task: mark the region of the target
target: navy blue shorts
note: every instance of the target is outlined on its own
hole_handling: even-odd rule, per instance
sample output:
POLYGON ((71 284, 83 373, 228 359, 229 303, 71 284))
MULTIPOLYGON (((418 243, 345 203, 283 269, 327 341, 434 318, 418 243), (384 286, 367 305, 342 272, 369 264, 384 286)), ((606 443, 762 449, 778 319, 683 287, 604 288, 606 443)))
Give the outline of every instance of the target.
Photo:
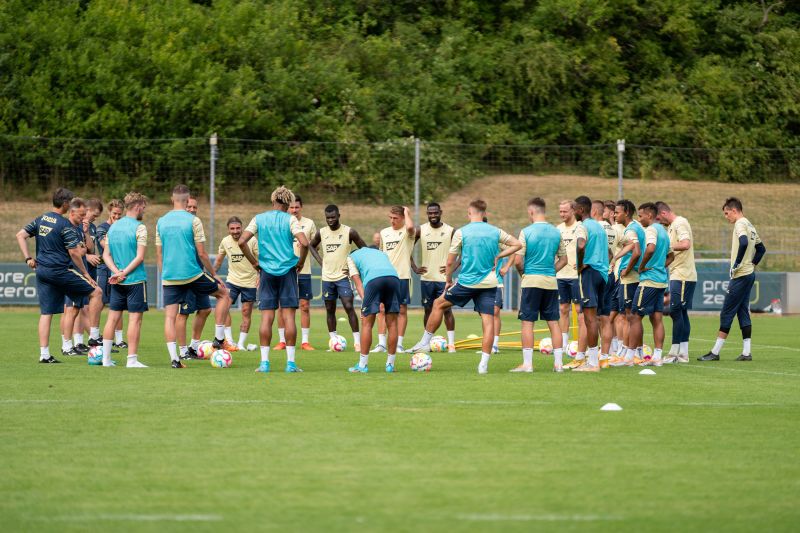
POLYGON ((98 268, 97 275, 97 282, 102 292, 102 300, 104 305, 108 305, 110 301, 110 288, 111 286, 108 282, 109 275, 110 273, 107 268, 98 268))
POLYGON ((611 312, 618 311, 617 295, 618 287, 618 282, 613 273, 609 273, 604 295, 604 302, 610 311, 611 312))
POLYGON ((208 274, 204 272, 200 277, 189 283, 181 285, 163 285, 163 297, 165 306, 176 304, 181 304, 179 313, 187 315, 194 313, 196 310, 207 309, 211 307, 208 296, 216 292, 219 288, 216 280, 208 274))
POLYGON ((364 295, 361 312, 362 316, 377 315, 380 311, 380 305, 383 304, 385 313, 399 313, 400 309, 400 302, 401 280, 393 276, 383 276, 370 280, 364 290, 364 295))
POLYGON ((434 301, 444 293, 446 282, 424 281, 420 281, 421 291, 421 300, 424 308, 432 308, 434 301))
POLYGON ((63 314, 66 296, 75 302, 91 295, 94 289, 87 279, 74 269, 58 270, 53 270, 38 266, 36 270, 36 279, 41 315, 63 314))
POLYGON ((528 288, 523 288, 521 294, 520 307, 518 315, 518 319, 522 321, 534 322, 540 319, 547 321, 556 321, 560 319, 559 302, 558 289, 528 288))
POLYGON ((406 279, 399 279, 400 286, 399 293, 399 305, 409 305, 411 300, 410 295, 410 280, 406 279))
POLYGON ((298 282, 299 300, 307 300, 309 301, 313 299, 312 283, 310 274, 298 274, 298 282))
POLYGON ((597 308, 597 316, 608 316, 610 313, 610 305, 606 305, 606 288, 607 282, 602 273, 590 267, 586 267, 580 274, 579 278, 581 302, 581 309, 588 308, 597 308))
POLYGON ((241 287, 226 281, 226 285, 228 289, 232 305, 236 303, 240 296, 242 303, 252 302, 256 301, 256 288, 241 287))
POLYGON ((617 310, 621 313, 624 313, 626 309, 632 309, 635 294, 639 284, 637 283, 624 284, 620 282, 618 287, 617 302, 619 306, 617 310))
POLYGON ((688 310, 692 309, 693 294, 697 283, 693 281, 682 281, 674 280, 669 282, 670 306, 670 311, 675 312, 681 310, 688 310))
POLYGON ((732 324, 734 316, 738 317, 739 327, 744 327, 751 326, 750 307, 750 298, 751 292, 755 279, 755 272, 748 275, 730 280, 720 316, 720 329, 729 329, 732 324))
POLYGON ((137 313, 144 312, 148 310, 146 282, 142 282, 128 285, 120 285, 122 284, 111 285, 111 299, 109 305, 109 309, 113 311, 127 311, 130 313, 137 313))
POLYGON ((636 292, 633 303, 632 312, 642 316, 648 316, 656 312, 663 313, 664 294, 665 288, 646 287, 639 285, 636 292))
POLYGON ((444 298, 451 303, 460 307, 464 307, 468 302, 473 301, 475 311, 482 314, 494 315, 494 304, 497 290, 496 287, 486 288, 468 288, 457 283, 445 292, 444 298))
POLYGON ((495 296, 494 306, 499 308, 502 309, 504 304, 504 287, 497 287, 496 291, 495 296))
POLYGON ((72 307, 80 309, 88 305, 88 300, 89 300, 88 296, 79 297, 75 299, 68 297, 70 296, 65 296, 64 303, 65 307, 72 307))
POLYGON ((296 270, 292 269, 280 276, 273 275, 262 270, 260 274, 260 280, 258 297, 260 310, 274 310, 279 307, 284 308, 293 308, 295 309, 299 307, 298 288, 298 279, 296 270))
POLYGON ((322 281, 322 290, 323 300, 326 301, 336 300, 338 298, 352 298, 354 295, 349 279, 346 277, 336 281, 322 281))
POLYGON ((571 303, 579 303, 580 299, 580 293, 579 280, 577 279, 557 279, 559 299, 560 304, 571 303))

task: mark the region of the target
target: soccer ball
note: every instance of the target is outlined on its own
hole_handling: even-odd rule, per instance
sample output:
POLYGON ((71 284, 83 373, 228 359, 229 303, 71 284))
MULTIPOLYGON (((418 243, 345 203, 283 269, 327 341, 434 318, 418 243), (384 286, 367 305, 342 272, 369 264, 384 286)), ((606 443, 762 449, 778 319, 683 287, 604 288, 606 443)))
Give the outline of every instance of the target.
POLYGON ((215 350, 212 342, 208 341, 201 341, 196 351, 198 358, 203 359, 208 359, 211 357, 215 350))
POLYGON ((570 357, 574 357, 577 355, 578 351, 578 342, 573 340, 568 345, 567 350, 570 357))
POLYGON ((347 341, 342 335, 338 335, 334 338, 330 338, 328 344, 330 351, 337 352, 344 352, 347 348, 347 341))
POLYGON ((226 350, 221 349, 215 351, 211 354, 210 359, 211 365, 215 368, 229 368, 232 364, 232 357, 230 353, 226 350))
POLYGON ((98 366, 102 365, 103 355, 103 348, 100 346, 95 346, 90 349, 87 355, 88 364, 91 365, 98 366))
POLYGON ((436 352, 445 352, 448 348, 446 339, 442 336, 435 336, 430 340, 430 345, 431 351, 436 352))
POLYGON ((551 354, 553 351, 553 346, 552 339, 548 337, 539 340, 539 351, 543 354, 551 354))
POLYGON ((645 344, 642 347, 642 354, 644 361, 648 361, 652 358, 653 352, 652 348, 645 344))
POLYGON ((431 370, 432 364, 432 360, 430 355, 421 352, 413 354, 410 360, 410 366, 412 371, 419 372, 427 372, 431 370))

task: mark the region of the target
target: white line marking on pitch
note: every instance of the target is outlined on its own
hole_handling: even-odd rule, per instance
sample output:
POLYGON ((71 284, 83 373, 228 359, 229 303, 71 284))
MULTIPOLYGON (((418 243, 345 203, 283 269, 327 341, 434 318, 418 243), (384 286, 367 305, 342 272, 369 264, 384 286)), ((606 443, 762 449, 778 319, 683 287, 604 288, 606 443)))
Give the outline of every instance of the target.
POLYGON ((753 373, 770 375, 783 376, 800 377, 800 374, 754 370, 737 369, 713 366, 713 362, 708 363, 691 365, 678 365, 681 367, 699 369, 707 369, 723 371, 727 371, 749 373, 753 373))
MULTIPOLYGON (((791 351, 800 352, 800 348, 789 347, 785 346, 760 344, 752 343, 752 347, 758 347, 770 349, 791 351)), ((702 338, 692 337, 691 341, 692 340, 696 340, 706 342, 714 343, 717 339, 706 339, 702 338)))
POLYGON ((728 402, 686 402, 674 404, 675 405, 693 407, 761 407, 790 406, 790 404, 769 403, 751 402, 740 403, 728 402))
MULTIPOLYGON (((50 518, 50 520, 65 521, 130 521, 153 522, 215 522, 224 520, 221 515, 207 514, 181 514, 177 515, 159 514, 100 514, 94 515, 58 516, 50 518)), ((49 520, 45 516, 43 520, 49 520)))
POLYGON ((0 399, 0 403, 74 403, 78 401, 76 400, 52 399, 0 399))
POLYGON ((228 400, 224 399, 216 400, 211 399, 213 400, 209 400, 209 404, 259 404, 263 403, 276 404, 302 404, 306 402, 299 400, 287 400, 265 399, 256 399, 234 400, 228 400))
POLYGON ((461 520, 485 522, 508 521, 518 521, 567 522, 571 521, 576 522, 607 521, 622 520, 622 516, 612 515, 566 515, 544 514, 540 515, 524 514, 513 514, 509 515, 501 514, 460 514, 455 517, 461 520))

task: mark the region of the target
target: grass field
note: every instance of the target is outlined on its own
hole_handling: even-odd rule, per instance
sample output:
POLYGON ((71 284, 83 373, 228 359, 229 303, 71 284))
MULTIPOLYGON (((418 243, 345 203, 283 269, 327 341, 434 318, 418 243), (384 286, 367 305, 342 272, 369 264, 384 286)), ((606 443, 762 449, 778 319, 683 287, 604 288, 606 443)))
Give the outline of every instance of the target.
MULTIPOLYGON (((38 365, 34 311, 0 311, 6 344, 0 376, 0 526, 4 531, 231 531, 526 531, 534 529, 574 531, 796 531, 800 520, 800 374, 796 339, 800 318, 755 316, 754 362, 734 363, 741 346, 737 330, 723 352, 723 362, 700 364, 693 359, 710 347, 718 321, 712 316, 693 318, 692 363, 660 368, 655 376, 639 376, 639 368, 611 369, 596 375, 553 374, 544 358, 536 355, 537 374, 508 374, 521 358, 515 350, 493 357, 489 375, 477 376, 475 353, 435 356, 431 374, 414 374, 407 369, 408 356, 399 356, 399 373, 382 373, 384 357, 372 357, 369 375, 349 375, 345 369, 356 360, 355 354, 301 353, 297 359, 305 374, 281 373, 285 357, 273 353, 273 374, 255 375, 257 352, 234 354, 234 368, 218 371, 204 361, 192 361, 184 371, 169 370, 160 312, 147 314, 140 359, 152 368, 140 370, 90 368, 82 358, 50 366, 38 365), (623 412, 600 412, 606 402, 620 403, 623 412)), ((476 314, 458 314, 458 338, 480 331, 476 314)), ((325 344, 322 315, 315 312, 311 340, 321 349, 325 344)), ((407 337, 415 341, 421 330, 415 313, 407 337)), ((510 314, 504 321, 507 331, 518 326, 510 314)))

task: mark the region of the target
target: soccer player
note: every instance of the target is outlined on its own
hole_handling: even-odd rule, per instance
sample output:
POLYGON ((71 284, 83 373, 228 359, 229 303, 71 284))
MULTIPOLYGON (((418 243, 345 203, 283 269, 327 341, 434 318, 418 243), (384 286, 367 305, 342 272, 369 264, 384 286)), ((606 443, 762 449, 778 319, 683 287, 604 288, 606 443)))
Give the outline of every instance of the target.
MULTIPOLYGON (((559 292, 560 310, 560 326, 562 333, 562 344, 565 349, 569 343, 571 305, 579 303, 580 292, 576 264, 576 250, 577 240, 576 235, 578 224, 575 218, 573 202, 569 200, 562 200, 559 205, 559 216, 562 221, 557 227, 561 234, 567 254, 567 265, 556 274, 559 292)), ((580 307, 578 307, 578 340, 583 339, 585 335, 585 325, 580 307)), ((574 361, 566 365, 569 368, 580 366, 584 361, 574 361)))
MULTIPOLYGON (((67 296, 64 305, 64 312, 60 320, 60 328, 62 332, 62 355, 83 355, 89 352, 89 347, 84 342, 81 314, 84 307, 88 305, 88 297, 73 299, 67 296)), ((86 258, 88 249, 86 232, 84 230, 84 221, 87 210, 85 200, 76 197, 71 200, 67 218, 74 228, 80 240, 78 248, 82 256, 82 262, 88 274, 89 264, 86 258)))
POLYGON ((348 256, 352 244, 360 248, 365 248, 366 244, 356 230, 340 222, 340 212, 338 206, 331 204, 324 209, 326 226, 318 230, 313 237, 310 244, 309 251, 322 267, 322 295, 326 310, 326 318, 329 335, 332 339, 337 338, 336 299, 340 300, 348 318, 353 337, 354 350, 360 352, 361 340, 358 320, 353 306, 354 294, 346 272, 348 256), (323 251, 321 257, 317 249, 320 245, 323 251))
MULTIPOLYGON (((638 268, 639 276, 639 285, 634 296, 633 311, 634 319, 632 323, 635 327, 633 334, 639 339, 643 338, 642 317, 649 316, 653 331, 654 345, 652 360, 644 364, 656 366, 662 366, 662 351, 665 334, 663 323, 663 308, 664 292, 668 286, 669 278, 666 264, 670 246, 670 239, 666 230, 660 223, 656 222, 657 208, 655 204, 650 202, 639 205, 639 221, 645 229, 645 248, 638 268)), ((639 340, 640 346, 644 341, 639 340)))
POLYGON ((372 339, 372 331, 376 317, 383 306, 388 336, 387 341, 387 360, 385 368, 386 373, 395 373, 395 360, 398 341, 398 316, 402 289, 402 285, 395 268, 386 253, 371 248, 363 247, 351 253, 347 260, 347 271, 362 299, 362 320, 360 358, 358 364, 348 369, 352 373, 367 373, 369 356, 372 339))
POLYGON ((294 193, 282 185, 271 193, 272 209, 257 215, 250 222, 239 240, 239 246, 253 267, 260 271, 259 290, 258 299, 261 312, 260 337, 261 362, 256 372, 270 372, 269 354, 272 337, 272 328, 276 310, 280 307, 286 329, 286 344, 287 363, 284 371, 291 373, 303 371, 297 366, 295 359, 295 347, 297 335, 295 319, 296 311, 299 305, 297 272, 301 272, 307 255, 309 242, 299 225, 296 217, 291 216, 287 211, 296 199, 294 193), (254 257, 246 243, 256 235, 258 241, 258 260, 254 257), (295 254, 294 247, 295 237, 301 248, 299 257, 295 254))
MULTIPOLYGON (((579 353, 575 360, 581 360, 581 352, 588 347, 586 363, 572 370, 580 372, 600 372, 598 341, 600 329, 600 317, 607 317, 610 313, 610 302, 605 299, 605 287, 608 281, 609 261, 607 235, 602 225, 591 217, 593 203, 587 196, 578 196, 574 202, 575 217, 580 222, 576 234, 576 249, 577 269, 579 277, 581 305, 586 328, 585 341, 579 341, 579 353)), ((607 351, 607 345, 602 348, 607 351)))
POLYGON ((205 237, 202 220, 186 210, 190 194, 188 187, 184 185, 177 185, 172 192, 173 209, 157 220, 156 243, 157 260, 162 272, 163 297, 165 308, 165 337, 172 368, 185 368, 180 360, 176 342, 176 317, 181 303, 187 301, 187 295, 191 293, 196 298, 212 295, 217 298, 215 313, 215 337, 213 343, 215 349, 221 348, 224 343, 224 321, 230 305, 227 288, 224 283, 216 274, 205 249, 205 237))
MULTIPOLYGON (((416 233, 415 226, 408 207, 396 205, 391 208, 389 214, 390 226, 380 231, 380 250, 389 256, 390 261, 397 271, 400 281, 400 309, 398 319, 398 353, 404 353, 403 340, 407 325, 407 307, 410 301, 411 257, 415 241, 416 233)), ((386 351, 386 333, 381 333, 382 328, 379 320, 379 342, 373 352, 381 352, 386 351)))
MULTIPOLYGON (((498 282, 496 291, 493 311, 494 317, 494 336, 492 346, 492 354, 499 354, 499 338, 502 326, 502 320, 501 313, 504 302, 504 277, 510 267, 510 262, 506 259, 501 259, 497 261, 496 270, 496 275, 498 282)), ((484 216, 483 222, 488 223, 488 218, 484 216)), ((500 248, 501 252, 506 246, 501 244, 500 248)))
MULTIPOLYGON (((435 300, 444 293, 447 256, 455 229, 442 221, 442 210, 440 204, 432 202, 427 205, 426 214, 429 222, 419 227, 416 234, 416 241, 420 242, 420 252, 421 266, 417 267, 412 258, 412 269, 416 274, 420 275, 421 299, 424 310, 423 327, 427 322, 435 300)), ((455 320, 452 310, 448 309, 444 315, 444 319, 447 331, 448 343, 448 352, 455 353, 455 320)))
MULTIPOLYGON (((256 300, 256 292, 258 277, 258 273, 246 259, 238 244, 239 239, 242 233, 242 220, 233 215, 227 222, 229 235, 223 238, 220 243, 214 265, 215 272, 219 270, 225 257, 228 257, 228 272, 225 283, 233 306, 241 296, 242 308, 242 318, 237 346, 238 350, 246 350, 246 343, 251 323, 253 304, 256 300)), ((231 328, 231 314, 229 310, 225 320, 225 334, 227 343, 233 343, 231 328)), ((257 240, 251 240, 249 244, 252 254, 257 254, 257 240)))
MULTIPOLYGON (((98 281, 98 268, 103 262, 97 234, 97 227, 94 223, 97 218, 103 211, 103 205, 100 199, 93 198, 86 201, 86 215, 83 221, 83 230, 86 236, 87 255, 86 253, 87 270, 92 279, 98 281)), ((74 332, 81 334, 81 344, 84 331, 89 332, 88 347, 102 345, 102 341, 99 327, 101 307, 96 310, 97 316, 90 315, 88 307, 84 307, 76 321, 74 332)))
MULTIPOLYGON (((47 364, 60 363, 49 353, 49 339, 52 315, 64 313, 64 299, 66 295, 74 299, 90 296, 90 306, 101 306, 102 294, 96 283, 89 277, 82 260, 82 255, 79 249, 80 240, 72 224, 64 217, 74 196, 68 189, 60 188, 54 192, 52 203, 55 209, 40 216, 20 230, 16 235, 18 245, 28 267, 35 271, 38 294, 41 312, 38 327, 40 350, 39 362, 47 364), (27 241, 30 237, 36 240, 36 258, 30 256, 27 241)), ((70 310, 68 320, 68 331, 72 330, 75 314, 70 310)))
POLYGON ((487 206, 485 201, 478 199, 469 203, 468 214, 469 223, 456 231, 453 236, 447 262, 446 277, 446 292, 435 301, 423 337, 411 351, 430 351, 430 341, 441 324, 445 311, 455 305, 462 307, 472 300, 476 310, 481 316, 483 334, 481 360, 478 367, 478 374, 487 374, 494 333, 494 305, 497 283, 496 262, 512 255, 522 248, 518 240, 502 230, 483 221, 487 206), (452 281, 454 268, 459 254, 461 258, 461 273, 456 284, 452 281), (508 246, 502 251, 498 251, 501 245, 508 246))
POLYGON ((633 330, 632 324, 634 320, 632 307, 634 295, 638 287, 639 279, 638 269, 641 261, 642 253, 640 244, 645 242, 644 228, 633 218, 635 211, 635 206, 630 200, 624 199, 617 202, 615 216, 616 222, 625 226, 621 247, 611 260, 615 266, 618 261, 619 283, 617 299, 619 312, 625 314, 626 323, 625 334, 622 338, 622 345, 623 359, 613 362, 610 366, 633 366, 637 352, 641 347, 636 345, 639 341, 633 330))
POLYGON ((556 273, 568 263, 560 231, 546 221, 546 205, 544 199, 536 197, 528 201, 528 213, 531 224, 521 231, 518 239, 521 245, 514 262, 521 277, 522 290, 518 318, 522 321, 521 332, 523 363, 510 372, 533 372, 534 325, 539 318, 547 322, 554 348, 554 371, 562 372, 563 343, 559 322, 560 317, 556 273))
MULTIPOLYGON (((624 338, 627 323, 624 313, 624 306, 620 306, 618 297, 620 281, 619 276, 619 262, 615 265, 611 265, 609 271, 609 278, 614 283, 609 283, 611 292, 611 312, 609 317, 612 328, 611 357, 608 362, 615 361, 620 353, 622 343, 620 339, 624 338)), ((609 222, 611 228, 607 230, 609 242, 609 250, 612 260, 621 247, 625 226, 616 221, 616 202, 609 200, 605 202, 604 218, 609 222)), ((605 366, 601 360, 601 367, 605 366)))
POLYGON ((732 238, 730 280, 720 316, 720 327, 715 344, 710 352, 698 358, 699 361, 717 361, 732 324, 734 316, 738 318, 743 340, 743 349, 736 361, 752 361, 751 342, 752 326, 749 306, 751 290, 755 280, 755 269, 767 251, 752 223, 744 216, 742 202, 736 197, 727 198, 722 209, 725 217, 734 227, 732 238))
MULTIPOLYGON (((313 297, 311 281, 311 261, 309 260, 304 263, 302 272, 298 272, 298 281, 301 328, 301 350, 313 351, 315 349, 309 344, 310 324, 310 302, 313 297)), ((317 228, 312 219, 302 216, 302 200, 299 195, 295 195, 295 201, 290 207, 288 212, 297 219, 300 228, 309 242, 317 232, 317 228)), ((283 315, 278 313, 278 322, 279 343, 272 349, 277 350, 285 350, 285 331, 283 321, 283 315)), ((299 257, 301 247, 295 238, 294 243, 295 254, 299 257)))
POLYGON ((675 214, 667 203, 660 201, 656 203, 658 212, 657 219, 659 223, 667 225, 672 255, 668 258, 669 276, 669 300, 670 316, 673 322, 672 335, 672 344, 668 356, 662 361, 666 363, 689 363, 689 339, 691 328, 688 311, 692 308, 692 301, 697 279, 693 246, 693 235, 691 227, 687 219, 675 214))
POLYGON ((141 222, 147 205, 147 198, 139 193, 130 191, 124 198, 126 216, 110 227, 106 235, 103 259, 111 274, 109 278, 111 296, 109 306, 109 312, 103 334, 103 367, 114 366, 111 357, 114 330, 123 311, 128 311, 128 331, 129 349, 126 368, 147 368, 138 359, 138 351, 143 313, 148 310, 146 280, 144 261, 147 242, 147 227, 141 222))
MULTIPOLYGON (((112 199, 107 206, 109 215, 108 219, 97 227, 97 255, 103 256, 103 248, 102 243, 110 227, 122 217, 124 205, 120 199, 112 199)), ((102 305, 108 305, 110 300, 110 285, 107 283, 109 275, 109 270, 103 261, 98 265, 97 272, 97 282, 103 294, 102 299, 102 305)), ((119 314, 119 321, 114 330, 114 342, 112 346, 112 353, 118 352, 118 348, 126 348, 128 347, 123 338, 123 329, 122 314, 119 314)), ((98 315, 95 326, 99 328, 99 322, 100 316, 98 315)), ((92 339, 90 338, 89 345, 94 346, 92 339)), ((102 346, 102 342, 95 345, 102 346)))
MULTIPOLYGON (((607 368, 609 364, 609 353, 613 351, 614 327, 613 321, 615 313, 614 300, 616 289, 616 281, 610 266, 603 296, 603 307, 609 310, 608 316, 602 315, 598 316, 600 324, 600 368, 607 368)), ((592 200, 591 217, 600 224, 606 234, 609 264, 616 248, 617 235, 609 219, 609 211, 607 203, 601 200, 592 200)), ((613 209, 610 213, 613 214, 613 209)))

